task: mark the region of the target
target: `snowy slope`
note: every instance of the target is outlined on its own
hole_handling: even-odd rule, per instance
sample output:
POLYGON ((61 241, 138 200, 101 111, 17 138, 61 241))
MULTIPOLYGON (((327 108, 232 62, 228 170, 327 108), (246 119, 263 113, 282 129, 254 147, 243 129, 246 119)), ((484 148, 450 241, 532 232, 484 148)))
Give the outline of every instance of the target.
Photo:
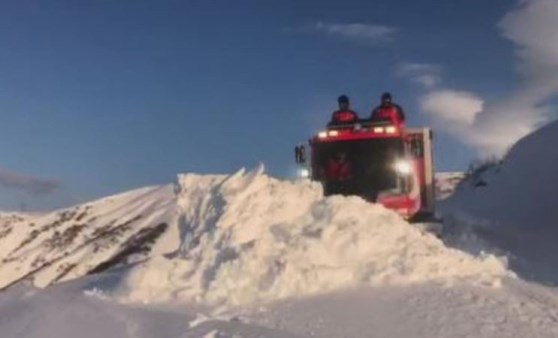
POLYGON ((555 122, 526 137, 518 142, 510 151, 499 172, 485 188, 465 192, 456 196, 449 206, 453 205, 473 214, 503 223, 518 225, 528 225, 532 227, 545 227, 554 222, 558 215, 558 211, 555 207, 556 193, 558 186, 558 153, 555 148, 558 141, 558 122, 555 122))
POLYGON ((435 174, 435 187, 436 189, 435 194, 437 200, 444 200, 453 195, 459 185, 465 177, 465 173, 461 172, 439 172, 435 174))
POLYGON ((455 218, 454 223, 467 225, 475 235, 482 238, 510 256, 512 267, 524 277, 547 283, 558 284, 558 264, 555 258, 558 254, 556 243, 558 242, 558 208, 556 208, 556 192, 558 188, 558 153, 555 148, 558 141, 558 122, 554 122, 519 141, 511 150, 497 171, 492 174, 489 184, 479 189, 463 189, 444 202, 443 208, 447 218, 455 218))
POLYGON ((0 288, 4 288, 24 278, 30 278, 34 280, 35 285, 43 287, 58 281, 62 281, 82 276, 87 274, 130 259, 133 253, 138 260, 151 249, 151 242, 164 233, 174 221, 174 202, 173 185, 160 187, 145 188, 45 215, 32 216, 18 215, 3 215, 0 219, 0 288))

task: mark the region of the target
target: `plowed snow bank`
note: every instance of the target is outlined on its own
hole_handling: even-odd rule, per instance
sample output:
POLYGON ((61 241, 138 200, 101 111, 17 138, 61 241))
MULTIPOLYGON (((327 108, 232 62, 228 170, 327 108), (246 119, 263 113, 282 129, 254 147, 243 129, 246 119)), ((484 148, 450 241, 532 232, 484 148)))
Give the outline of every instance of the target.
POLYGON ((474 257, 460 251, 448 248, 434 236, 422 232, 402 219, 398 215, 379 206, 369 204, 358 198, 333 197, 324 199, 319 185, 306 182, 286 182, 267 177, 261 168, 247 173, 241 171, 231 176, 205 176, 189 174, 179 177, 178 203, 182 218, 180 226, 182 241, 179 254, 169 257, 159 256, 132 270, 126 281, 128 299, 136 301, 195 300, 206 303, 236 305, 257 301, 270 301, 294 296, 298 297, 365 284, 406 284, 433 280, 448 283, 457 280, 469 279, 484 284, 497 285, 501 277, 507 274, 505 264, 493 256, 474 257))

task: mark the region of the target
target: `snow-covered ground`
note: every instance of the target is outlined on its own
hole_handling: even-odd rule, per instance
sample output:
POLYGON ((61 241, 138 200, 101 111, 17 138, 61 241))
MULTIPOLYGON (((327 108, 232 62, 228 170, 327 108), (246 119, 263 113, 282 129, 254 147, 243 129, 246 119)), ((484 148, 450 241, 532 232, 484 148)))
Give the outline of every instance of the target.
POLYGON ((516 280, 508 280, 499 288, 476 286, 461 282, 448 287, 433 283, 419 283, 402 286, 362 287, 325 293, 318 296, 289 298, 279 302, 244 307, 233 311, 217 311, 200 308, 187 303, 145 304, 122 304, 92 287, 103 282, 89 279, 55 285, 43 291, 20 285, 0 295, 0 326, 3 338, 117 337, 144 338, 195 338, 209 337, 248 338, 323 337, 327 338, 350 337, 556 337, 558 333, 558 300, 556 294, 548 289, 516 280))
POLYGON ((558 253, 553 247, 552 192, 557 159, 553 154, 533 165, 539 147, 551 147, 557 125, 550 126, 519 142, 486 186, 460 190, 443 202, 446 221, 443 240, 400 218, 396 213, 354 197, 323 197, 320 185, 307 181, 280 181, 265 174, 262 167, 229 175, 181 175, 174 185, 145 188, 52 213, 40 215, 0 214, 0 287, 0 337, 246 337, 558 337, 558 293, 553 289, 524 279, 543 281, 543 271, 552 278, 556 270, 552 258, 543 254, 558 253), (514 198, 520 192, 543 199, 514 198), (520 180, 527 175, 537 179, 520 180), (525 218, 526 212, 538 214, 525 218))

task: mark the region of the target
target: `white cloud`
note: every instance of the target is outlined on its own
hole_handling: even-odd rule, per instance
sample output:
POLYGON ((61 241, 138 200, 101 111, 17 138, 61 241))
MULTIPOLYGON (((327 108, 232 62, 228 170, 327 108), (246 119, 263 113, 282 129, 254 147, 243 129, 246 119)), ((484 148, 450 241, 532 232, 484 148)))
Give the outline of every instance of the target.
POLYGON ((49 180, 12 172, 0 170, 0 186, 21 191, 28 193, 32 195, 45 195, 53 192, 59 188, 60 186, 59 182, 53 180, 49 180))
POLYGON ((550 112, 548 107, 537 107, 529 98, 529 93, 519 93, 512 98, 499 102, 488 104, 476 94, 468 92, 443 89, 430 91, 420 99, 420 107, 423 112, 429 115, 434 127, 460 140, 475 149, 478 155, 484 156, 501 155, 515 142, 549 120, 545 118, 550 112))
POLYGON ((479 154, 486 155, 501 155, 516 141, 532 132, 544 124, 549 122, 552 111, 551 107, 540 104, 538 96, 526 88, 504 100, 487 105, 485 110, 480 114, 478 114, 472 127, 464 137, 465 141, 476 148, 479 154))
POLYGON ((484 112, 477 117, 476 128, 485 130, 484 134, 471 141, 479 148, 492 148, 500 153, 506 150, 516 141, 535 130, 552 119, 552 108, 545 103, 549 100, 558 95, 558 20, 558 0, 521 0, 516 7, 506 14, 498 25, 503 36, 510 40, 517 45, 518 65, 523 81, 521 89, 500 102, 491 103, 484 112))
POLYGON ((407 78, 412 82, 426 88, 433 88, 441 83, 441 75, 442 69, 439 65, 423 63, 402 63, 397 66, 397 76, 407 78))
POLYGON ((348 24, 332 23, 319 22, 314 25, 313 30, 319 32, 332 36, 347 39, 370 43, 374 43, 390 41, 397 30, 396 28, 387 26, 361 23, 352 23, 348 24))
MULTIPOLYGON (((420 101, 423 111, 433 117, 432 122, 442 130, 474 148, 481 155, 502 155, 516 141, 553 119, 553 108, 547 104, 552 99, 558 96, 558 19, 558 0, 520 0, 517 6, 507 13, 498 24, 502 35, 513 42, 517 46, 518 66, 521 76, 520 89, 512 93, 505 99, 494 102, 485 102, 475 94, 440 88, 433 89, 427 85, 425 87, 430 89, 420 101)), ((409 66, 407 70, 408 77, 413 81, 418 81, 412 76, 414 71, 420 75, 421 66, 409 66)), ((429 73, 425 69, 423 73, 429 73)))
POLYGON ((430 92, 421 99, 420 104, 422 111, 429 114, 438 121, 448 123, 448 127, 455 126, 462 128, 473 125, 476 117, 483 109, 483 100, 474 94, 462 91, 444 90, 430 92))
POLYGON ((503 36, 514 42, 518 47, 517 53, 521 61, 520 68, 523 74, 529 81, 537 83, 537 86, 550 87, 554 90, 558 90, 558 1, 554 0, 522 0, 516 8, 505 15, 498 25, 502 32, 503 36))

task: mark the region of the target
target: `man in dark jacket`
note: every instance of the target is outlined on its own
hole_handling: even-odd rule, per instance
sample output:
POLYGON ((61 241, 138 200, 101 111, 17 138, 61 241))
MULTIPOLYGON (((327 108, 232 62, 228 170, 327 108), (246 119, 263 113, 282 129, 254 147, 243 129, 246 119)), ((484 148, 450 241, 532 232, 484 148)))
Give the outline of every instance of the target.
POLYGON ((390 93, 384 93, 381 98, 381 104, 372 111, 371 116, 371 122, 389 122, 392 124, 397 125, 401 124, 405 122, 405 115, 402 108, 398 105, 393 102, 392 97, 390 93))
POLYGON ((358 117, 357 113, 350 109, 350 103, 349 98, 345 95, 341 95, 338 99, 339 108, 337 111, 333 112, 331 120, 328 124, 328 126, 333 126, 338 125, 349 124, 357 122, 359 118, 358 117))

